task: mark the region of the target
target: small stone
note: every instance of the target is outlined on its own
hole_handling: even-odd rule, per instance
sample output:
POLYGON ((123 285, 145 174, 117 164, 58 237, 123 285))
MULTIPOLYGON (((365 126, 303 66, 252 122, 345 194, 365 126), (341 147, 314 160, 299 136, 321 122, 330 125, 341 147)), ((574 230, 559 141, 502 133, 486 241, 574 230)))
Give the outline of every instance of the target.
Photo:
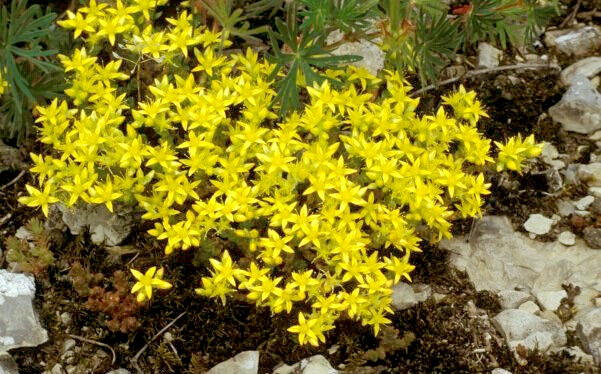
POLYGON ((211 368, 206 374, 228 374, 232 373, 245 374, 257 374, 259 367, 259 351, 245 351, 240 353, 228 360, 220 363, 211 368))
POLYGON ((533 299, 532 295, 526 292, 513 290, 504 290, 499 292, 499 296, 501 305, 503 309, 515 309, 527 301, 533 299))
POLYGON ((522 310, 510 309, 501 312, 492 319, 493 323, 503 335, 511 348, 514 349, 519 345, 523 345, 530 351, 538 350, 545 351, 550 348, 559 348, 565 345, 567 341, 566 336, 561 324, 541 318, 522 310))
POLYGON ((51 374, 63 374, 63 368, 61 364, 58 363, 54 365, 51 370, 51 374))
POLYGON ((574 78, 572 83, 561 99, 558 103, 549 108, 549 114, 555 122, 559 122, 565 130, 585 134, 589 134, 601 129, 601 95, 586 77, 579 75, 574 78))
POLYGON ((576 209, 583 210, 587 210, 590 205, 594 202, 594 197, 589 195, 578 200, 573 203, 576 208, 576 209))
POLYGON ((565 217, 569 216, 574 213, 575 209, 574 205, 569 201, 563 200, 558 200, 556 203, 557 208, 560 216, 565 217))
POLYGON ((119 368, 115 370, 110 371, 105 374, 131 374, 129 370, 123 368, 119 368))
POLYGON ((560 75, 561 81, 564 85, 568 86, 572 81, 576 75, 582 75, 588 78, 592 78, 601 72, 601 57, 589 57, 578 61, 563 70, 560 75))
POLYGON ((595 141, 601 140, 601 130, 594 132, 593 134, 589 136, 589 139, 595 141))
POLYGON ((559 153, 556 147, 552 144, 548 142, 543 142, 543 148, 541 153, 541 157, 546 163, 559 157, 559 153))
POLYGON ((513 373, 505 369, 501 368, 496 368, 491 371, 491 374, 511 374, 513 373))
POLYGON ((598 228, 590 226, 586 227, 583 231, 583 237, 585 241, 590 248, 597 249, 601 249, 601 228, 598 228))
POLYGON ((531 301, 527 301, 520 305, 518 309, 524 311, 525 311, 534 315, 541 311, 538 305, 532 301, 530 300, 531 301))
POLYGON ((569 231, 563 231, 563 232, 559 234, 557 240, 562 244, 566 246, 571 246, 575 244, 576 242, 576 235, 569 231))
POLYGON ((531 214, 528 219, 524 224, 524 228, 529 232, 538 235, 545 235, 550 231, 554 221, 540 214, 531 214))
POLYGON ((311 357, 303 359, 303 360, 291 366, 285 364, 276 368, 273 372, 273 374, 336 374, 339 372, 333 368, 325 357, 321 355, 316 355, 311 357))
POLYGON ((544 36, 544 42, 549 47, 555 48, 561 52, 568 55, 580 56, 586 54, 590 51, 598 49, 601 45, 601 27, 594 25, 592 26, 586 26, 578 28, 566 29, 547 31, 544 36))
POLYGON ((601 199, 597 197, 589 207, 589 212, 594 215, 601 215, 601 199))
POLYGON ((590 187, 601 187, 601 162, 596 162, 592 163, 583 165, 579 165, 577 169, 577 178, 580 182, 585 183, 590 187))
POLYGON ((66 352, 70 350, 76 345, 76 341, 73 339, 69 338, 64 341, 62 347, 62 352, 66 352))
POLYGON ((491 68, 499 66, 500 60, 502 58, 503 52, 500 50, 485 42, 480 42, 478 46, 478 67, 491 68))
POLYGON ((401 311, 410 308, 417 304, 426 300, 431 296, 431 286, 424 284, 415 284, 411 285, 406 283, 401 282, 393 286, 392 303, 393 310, 401 311))
POLYGON ((598 364, 601 364, 601 308, 594 308, 579 318, 579 322, 576 331, 579 339, 583 345, 585 351, 593 356, 598 364))
POLYGON ((574 347, 568 347, 563 349, 563 350, 576 360, 582 363, 594 364, 594 358, 590 355, 584 352, 581 348, 577 346, 572 346, 574 347))
POLYGON ((601 198, 601 187, 589 187, 588 192, 587 190, 588 194, 589 194, 597 198, 601 198))
POLYGON ((67 326, 71 324, 72 320, 71 314, 67 312, 64 312, 60 314, 61 325, 67 326))

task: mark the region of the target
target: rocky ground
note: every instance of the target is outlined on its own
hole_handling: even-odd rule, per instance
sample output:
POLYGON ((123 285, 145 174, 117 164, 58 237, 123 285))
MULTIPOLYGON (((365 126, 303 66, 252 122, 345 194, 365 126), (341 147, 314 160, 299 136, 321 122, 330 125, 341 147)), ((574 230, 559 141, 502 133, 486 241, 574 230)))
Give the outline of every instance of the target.
POLYGON ((577 1, 567 4, 564 16, 541 37, 542 43, 518 53, 481 45, 478 54, 447 70, 446 84, 419 92, 424 113, 438 105, 439 97, 459 82, 476 91, 491 116, 480 124, 485 135, 496 140, 518 133, 533 134, 547 145, 540 159, 521 175, 510 173, 488 175, 493 185, 482 220, 457 222, 455 238, 437 245, 428 245, 416 259, 412 283, 395 287, 393 324, 374 339, 369 329, 343 320, 328 337, 328 345, 320 348, 299 347, 286 330, 289 324, 285 315, 272 316, 266 311, 232 299, 226 306, 202 299, 183 286, 185 278, 198 277, 192 264, 204 261, 190 252, 172 260, 170 272, 181 274, 181 284, 158 303, 139 309, 128 294, 128 284, 116 271, 126 268, 129 261, 143 253, 162 254, 159 245, 142 234, 146 228, 129 219, 130 213, 112 216, 97 208, 75 213, 56 208, 45 226, 30 220, 37 213, 18 205, 16 200, 31 177, 24 170, 27 151, 36 145, 27 143, 20 150, 0 145, 0 234, 27 247, 41 248, 34 259, 18 269, 7 258, 7 242, 0 249, 0 302, 0 373, 239 373, 495 373, 600 373, 601 357, 601 94, 598 89, 601 69, 601 17, 593 1, 577 1), (36 274, 35 279, 16 270, 36 274), (48 248, 52 261, 47 264, 48 248))

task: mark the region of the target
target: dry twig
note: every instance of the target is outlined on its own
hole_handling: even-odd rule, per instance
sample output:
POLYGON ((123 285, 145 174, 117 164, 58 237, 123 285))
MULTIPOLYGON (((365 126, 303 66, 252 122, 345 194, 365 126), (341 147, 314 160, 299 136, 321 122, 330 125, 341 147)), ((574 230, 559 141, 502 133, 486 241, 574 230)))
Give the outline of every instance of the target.
POLYGON ((546 68, 560 70, 560 66, 553 64, 518 64, 514 65, 509 65, 490 68, 469 71, 461 76, 455 77, 433 84, 427 86, 410 93, 409 96, 414 97, 428 91, 439 87, 445 85, 450 84, 455 82, 473 77, 478 75, 496 72, 509 70, 532 69, 542 69, 546 68))
POLYGON ((149 346, 149 345, 166 331, 178 320, 186 314, 186 312, 182 312, 174 319, 162 329, 157 333, 142 347, 131 360, 132 365, 135 367, 138 372, 143 374, 143 372, 139 366, 137 362, 139 358, 143 353, 149 346))
POLYGON ((111 366, 115 364, 116 360, 116 354, 114 350, 108 345, 104 343, 89 339, 76 335, 70 334, 66 334, 70 337, 74 339, 79 340, 83 342, 103 347, 109 349, 112 355, 112 359, 111 366))

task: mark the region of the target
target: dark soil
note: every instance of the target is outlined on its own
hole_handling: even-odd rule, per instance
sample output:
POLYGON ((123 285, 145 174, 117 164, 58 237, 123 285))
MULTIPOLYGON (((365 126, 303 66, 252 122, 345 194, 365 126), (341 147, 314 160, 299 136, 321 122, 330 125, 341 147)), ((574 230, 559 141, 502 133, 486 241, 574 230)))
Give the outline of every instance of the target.
MULTIPOLYGON (((119 306, 127 305, 130 301, 115 279, 114 271, 127 271, 128 264, 135 256, 138 264, 152 266, 163 255, 161 245, 144 234, 145 227, 137 227, 120 254, 92 244, 86 233, 76 237, 54 232, 50 247, 57 259, 37 281, 36 303, 42 323, 49 333, 50 341, 40 347, 11 350, 23 374, 42 373, 61 361, 62 343, 72 335, 76 337, 81 350, 72 365, 90 373, 103 373, 120 366, 136 372, 132 359, 144 348, 137 361, 142 373, 200 373, 244 350, 260 350, 260 373, 270 373, 280 362, 291 364, 316 354, 323 354, 334 367, 353 373, 487 373, 498 366, 514 373, 601 373, 598 368, 576 362, 565 353, 546 355, 534 352, 519 352, 528 364, 520 366, 486 316, 493 316, 501 310, 497 296, 486 292, 476 292, 465 274, 449 268, 448 253, 434 245, 427 245, 422 253, 414 256, 415 271, 411 274, 414 282, 429 284, 441 300, 423 303, 394 315, 392 326, 385 329, 379 338, 374 338, 371 329, 350 321, 341 321, 327 337, 327 345, 319 348, 300 347, 286 330, 290 325, 290 314, 271 315, 269 311, 230 298, 226 305, 197 296, 193 288, 205 271, 208 255, 200 251, 179 252, 166 259, 166 270, 175 287, 133 314, 133 325, 127 325, 125 316, 116 316, 114 311, 94 312, 88 298, 75 291, 71 270, 77 261, 89 273, 99 273, 104 276, 96 284, 106 297, 115 297, 119 306), (117 318, 121 327, 130 327, 127 332, 113 332, 106 325, 111 318, 117 318), (150 339, 182 313, 186 313, 163 334, 149 344, 150 339), (60 316, 66 312, 71 316, 71 322, 65 325, 60 316), (111 353, 107 346, 114 350, 117 360, 111 364, 111 353)), ((510 72, 520 83, 512 84, 498 77, 509 73, 481 75, 462 82, 469 89, 475 90, 491 118, 481 121, 481 131, 497 142, 511 135, 534 133, 538 141, 548 141, 557 146, 560 152, 574 154, 579 145, 594 146, 584 137, 564 132, 559 125, 541 115, 561 98, 564 89, 557 86, 558 73, 550 69, 510 72)), ((556 200, 561 197, 576 196, 581 192, 576 187, 560 195, 547 193, 549 189, 543 166, 535 165, 523 174, 487 175, 492 184, 492 194, 486 199, 485 214, 506 215, 519 227, 531 213, 553 214, 556 200)), ((37 213, 17 203, 31 177, 27 173, 7 188, 2 188, 19 175, 20 169, 0 173, 0 233, 6 238, 37 213), (12 218, 2 221, 10 213, 12 218)), ((437 106, 439 97, 454 88, 448 86, 427 92, 422 99, 422 111, 437 106)), ((458 221, 455 227, 455 235, 467 234, 472 221, 458 221)), ((29 143, 22 146, 24 160, 29 151, 37 151, 39 144, 29 143)), ((220 250, 226 244, 216 239, 205 246, 220 250)), ((595 7, 589 0, 580 3, 581 11, 591 10, 595 7)), ((562 68, 572 61, 559 55, 562 68)), ((585 153, 572 162, 587 162, 585 153)), ((574 346, 579 343, 571 337, 574 346)))

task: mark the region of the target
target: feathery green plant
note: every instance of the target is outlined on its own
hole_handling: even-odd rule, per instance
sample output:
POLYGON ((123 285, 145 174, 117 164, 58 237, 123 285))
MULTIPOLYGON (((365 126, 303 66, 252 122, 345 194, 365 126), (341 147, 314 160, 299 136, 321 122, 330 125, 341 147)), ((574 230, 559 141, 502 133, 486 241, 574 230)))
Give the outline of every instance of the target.
POLYGON ((42 100, 58 96, 63 89, 62 66, 53 63, 50 57, 58 52, 53 49, 48 49, 48 44, 54 25, 56 14, 51 12, 45 13, 39 5, 28 6, 26 0, 12 0, 9 8, 0 0, 0 66, 5 70, 5 78, 8 83, 7 95, 4 95, 0 101, 0 137, 7 138, 17 138, 18 142, 30 131, 33 121, 31 110, 35 105, 42 104, 42 100))

